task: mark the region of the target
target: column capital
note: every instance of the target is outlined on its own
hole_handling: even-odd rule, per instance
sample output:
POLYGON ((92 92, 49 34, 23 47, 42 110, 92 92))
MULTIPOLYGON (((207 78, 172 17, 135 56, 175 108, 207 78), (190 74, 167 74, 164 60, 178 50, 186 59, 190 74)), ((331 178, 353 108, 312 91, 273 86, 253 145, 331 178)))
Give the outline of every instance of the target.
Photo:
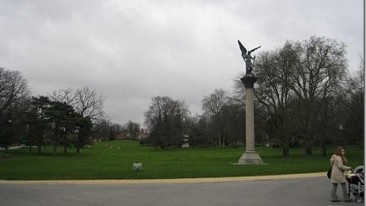
POLYGON ((242 83, 245 85, 245 88, 253 88, 254 86, 255 81, 256 83, 257 77, 255 77, 251 72, 250 74, 246 74, 243 78, 241 78, 242 83))

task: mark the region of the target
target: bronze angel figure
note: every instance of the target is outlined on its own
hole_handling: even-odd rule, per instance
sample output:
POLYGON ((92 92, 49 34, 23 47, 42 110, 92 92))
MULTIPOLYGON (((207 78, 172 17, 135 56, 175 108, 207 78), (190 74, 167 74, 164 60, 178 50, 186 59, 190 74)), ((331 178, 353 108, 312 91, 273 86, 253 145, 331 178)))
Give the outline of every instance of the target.
POLYGON ((252 59, 254 60, 255 58, 252 57, 251 54, 253 52, 261 47, 262 46, 259 46, 249 51, 247 51, 247 50, 241 43, 239 39, 238 42, 238 43, 242 53, 243 60, 245 61, 246 65, 246 74, 250 74, 252 71, 253 70, 252 59))

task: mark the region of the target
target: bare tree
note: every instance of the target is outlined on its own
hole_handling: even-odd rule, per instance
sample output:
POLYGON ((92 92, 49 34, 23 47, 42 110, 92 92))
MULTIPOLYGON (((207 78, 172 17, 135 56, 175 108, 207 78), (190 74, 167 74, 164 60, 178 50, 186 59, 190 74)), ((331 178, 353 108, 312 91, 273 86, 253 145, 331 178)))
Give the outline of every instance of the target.
POLYGON ((216 89, 215 91, 208 96, 204 97, 202 100, 202 109, 204 113, 204 115, 208 118, 210 125, 211 131, 217 138, 217 142, 219 146, 219 147, 223 147, 225 144, 225 137, 224 132, 226 123, 223 118, 223 110, 224 106, 228 103, 229 98, 228 97, 227 92, 222 89, 216 89))
POLYGON ((70 105, 74 106, 76 99, 76 95, 74 93, 73 89, 69 88, 67 89, 60 89, 52 92, 50 96, 49 94, 50 99, 54 101, 64 102, 70 105))
POLYGON ((345 45, 334 40, 321 37, 313 37, 308 40, 301 43, 295 43, 296 45, 300 45, 302 49, 298 54, 298 60, 294 66, 294 69, 292 73, 291 84, 288 84, 296 94, 299 100, 299 105, 302 109, 300 114, 301 120, 301 127, 305 133, 306 154, 311 155, 312 153, 312 144, 317 131, 314 130, 318 116, 321 112, 320 109, 324 108, 322 104, 327 103, 324 100, 330 97, 336 92, 345 76, 346 65, 345 50, 345 45))
POLYGON ((85 117, 88 117, 93 120, 103 117, 104 113, 103 108, 104 97, 103 99, 102 95, 98 95, 96 91, 90 89, 86 86, 84 87, 76 90, 75 96, 76 100, 75 109, 78 113, 85 117))
POLYGON ((62 89, 55 91, 50 95, 50 99, 57 101, 64 102, 73 106, 76 112, 84 117, 88 117, 95 122, 96 120, 104 117, 103 105, 104 99, 102 95, 98 95, 96 91, 89 88, 89 87, 85 86, 76 90, 75 92, 71 89, 62 89))
POLYGON ((364 144, 364 120, 365 112, 364 114, 365 106, 365 92, 364 88, 365 84, 365 78, 364 61, 365 60, 361 59, 360 66, 356 74, 352 76, 347 79, 347 83, 345 87, 346 88, 347 100, 345 106, 346 111, 345 114, 345 118, 343 118, 344 122, 342 124, 344 131, 348 141, 347 143, 354 144, 364 144))
MULTIPOLYGON (((103 118, 98 120, 97 120, 96 124, 95 122, 92 129, 92 133, 91 135, 93 139, 101 141, 110 140, 109 138, 113 135, 111 129, 112 131, 112 123, 108 120, 103 118)), ((112 138, 115 139, 115 137, 112 138)))
POLYGON ((3 69, 5 68, 0 68, 0 114, 3 113, 6 109, 12 105, 19 103, 29 96, 30 92, 28 88, 27 83, 26 81, 18 71, 10 71, 3 69))
POLYGON ((258 77, 258 86, 255 93, 257 100, 264 109, 264 110, 268 112, 269 117, 267 122, 268 124, 268 133, 274 137, 280 140, 283 151, 283 156, 289 156, 289 141, 291 134, 289 116, 289 104, 294 98, 294 93, 289 86, 292 69, 297 60, 297 56, 296 56, 298 48, 287 42, 284 47, 273 52, 266 52, 261 54, 257 60, 256 68, 258 77))
POLYGON ((28 88, 26 80, 21 76, 20 72, 16 71, 10 71, 0 67, 0 145, 6 148, 10 145, 14 143, 18 143, 21 138, 21 133, 23 129, 22 118, 23 111, 25 111, 26 103, 29 97, 30 91, 28 88))
POLYGON ((137 139, 139 136, 140 128, 140 124, 130 121, 123 126, 124 129, 132 139, 137 139))
POLYGON ((165 148, 168 146, 179 146, 182 136, 186 132, 185 130, 184 123, 187 119, 190 112, 189 112, 188 108, 184 102, 178 100, 174 100, 169 97, 163 96, 165 97, 157 96, 152 99, 152 103, 148 110, 145 114, 145 124, 148 128, 150 135, 150 139, 152 144, 156 146, 160 146, 161 148, 165 148))

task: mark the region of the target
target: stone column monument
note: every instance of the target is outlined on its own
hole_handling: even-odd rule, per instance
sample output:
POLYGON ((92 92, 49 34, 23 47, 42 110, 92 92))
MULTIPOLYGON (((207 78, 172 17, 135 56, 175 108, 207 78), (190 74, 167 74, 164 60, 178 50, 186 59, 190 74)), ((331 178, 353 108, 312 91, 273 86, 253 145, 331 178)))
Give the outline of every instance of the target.
POLYGON ((255 150, 255 142, 254 121, 254 108, 253 97, 254 93, 253 90, 254 84, 257 79, 252 72, 253 68, 252 60, 256 59, 251 56, 252 52, 260 48, 260 46, 249 51, 248 52, 238 39, 239 46, 242 52, 242 57, 246 64, 246 72, 245 76, 241 80, 244 85, 245 85, 246 101, 246 150, 239 159, 238 164, 242 165, 255 164, 263 164, 262 160, 255 150))

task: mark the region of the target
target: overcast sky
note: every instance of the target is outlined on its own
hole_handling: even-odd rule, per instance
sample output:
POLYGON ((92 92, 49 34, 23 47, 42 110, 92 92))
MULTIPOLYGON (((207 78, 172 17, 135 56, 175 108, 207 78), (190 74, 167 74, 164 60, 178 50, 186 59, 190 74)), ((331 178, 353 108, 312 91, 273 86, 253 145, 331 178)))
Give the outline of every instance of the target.
POLYGON ((0 0, 0 67, 19 71, 27 81, 33 95, 46 95, 57 89, 89 87, 105 97, 104 108, 111 122, 123 124, 130 120, 143 124, 144 112, 148 110, 152 98, 156 96, 166 96, 185 101, 194 115, 201 113, 201 100, 217 89, 233 91, 234 79, 246 69, 237 42, 238 38, 249 49, 262 45, 256 53, 273 50, 282 46, 286 40, 301 41, 309 39, 313 35, 322 36, 344 42, 347 46, 347 57, 349 61, 349 70, 357 71, 364 48, 363 23, 363 0, 254 0, 250 1, 238 0, 49 0, 0 0))

